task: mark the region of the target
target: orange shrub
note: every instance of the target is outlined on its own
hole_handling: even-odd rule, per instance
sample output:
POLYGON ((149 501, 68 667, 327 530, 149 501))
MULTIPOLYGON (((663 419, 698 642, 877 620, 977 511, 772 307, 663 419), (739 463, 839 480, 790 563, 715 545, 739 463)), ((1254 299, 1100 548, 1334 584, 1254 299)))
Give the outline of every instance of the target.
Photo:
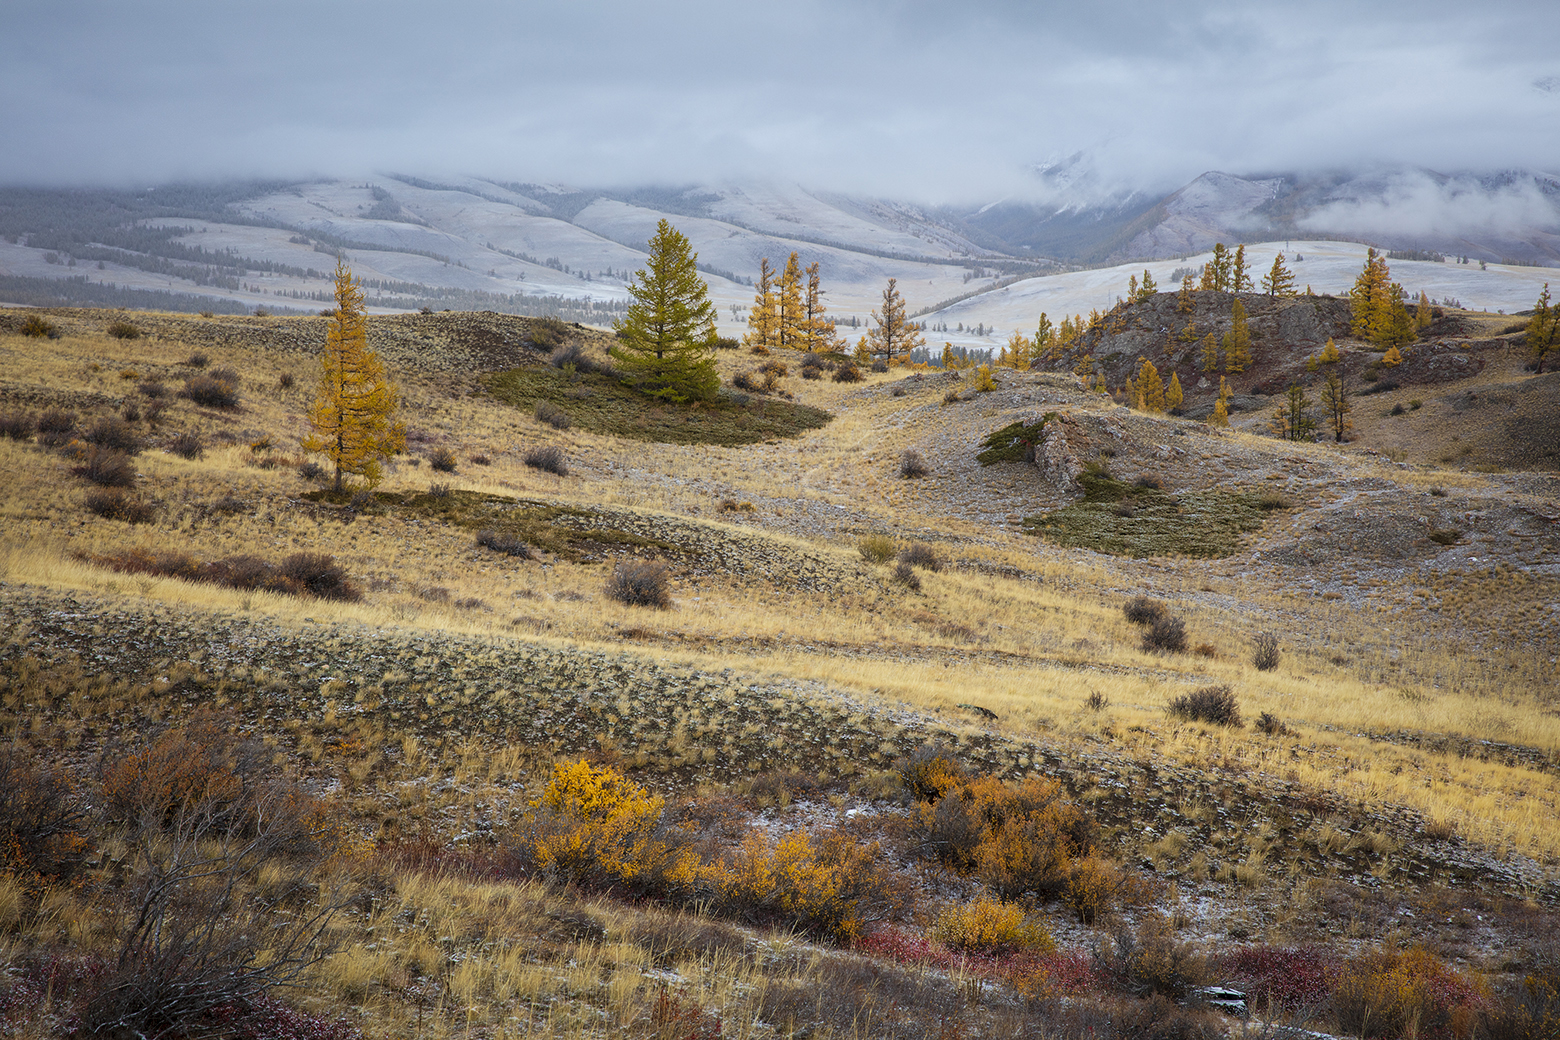
POLYGON ((275 851, 341 852, 348 833, 345 818, 276 771, 269 751, 260 741, 238 735, 231 717, 202 710, 182 729, 169 729, 143 750, 106 760, 101 772, 104 802, 109 818, 123 824, 199 831, 204 834, 265 835, 265 845, 275 851))
POLYGON ((71 875, 84 857, 89 843, 86 819, 75 794, 59 773, 34 759, 21 745, 14 743, 0 748, 0 838, 0 878, 10 876, 29 890, 38 891, 48 881, 71 875))
MULTIPOLYGON (((954 786, 965 779, 965 770, 949 750, 938 745, 929 745, 919 749, 895 765, 901 781, 916 801, 927 802, 936 801, 954 786)), ((893 550, 891 540, 883 539, 889 542, 888 552, 882 555, 885 561, 893 550)), ((869 556, 864 538, 862 550, 863 556, 869 556)))
POLYGON ((1389 951, 1370 954, 1348 965, 1332 998, 1339 1028, 1361 1038, 1395 1038, 1408 1035, 1427 1037, 1471 1035, 1479 1015, 1489 1003, 1488 991, 1478 980, 1471 980, 1450 968, 1426 950, 1417 947, 1404 953, 1389 951))
POLYGON ((1072 861, 1093 851, 1092 822, 1077 806, 1063 798, 1060 784, 1032 777, 1016 784, 1006 784, 995 778, 983 777, 953 786, 935 803, 921 807, 918 821, 927 843, 945 863, 977 875, 1002 898, 1014 898, 1032 892, 1045 901, 1067 894, 1072 861))

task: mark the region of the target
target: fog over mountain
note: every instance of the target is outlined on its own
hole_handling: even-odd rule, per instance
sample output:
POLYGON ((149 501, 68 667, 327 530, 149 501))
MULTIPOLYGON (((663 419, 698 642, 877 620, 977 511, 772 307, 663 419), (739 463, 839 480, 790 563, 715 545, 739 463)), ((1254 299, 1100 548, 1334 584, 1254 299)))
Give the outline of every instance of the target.
POLYGON ((708 2, 555 4, 486 0, 430 7, 403 2, 222 5, 173 0, 150 4, 21 0, 0 16, 12 46, 0 70, 7 145, 0 157, 0 182, 142 185, 183 178, 351 176, 370 169, 600 185, 701 184, 762 179, 934 204, 973 205, 1042 198, 1093 205, 1135 192, 1160 196, 1213 169, 1238 175, 1404 166, 1442 171, 1560 170, 1560 7, 1513 0, 1460 5, 1438 0, 1361 5, 1341 2, 1163 4, 1126 0, 1085 5, 982 0, 957 6, 910 0, 750 5, 708 2))
MULTIPOLYGON (((1255 3, 1222 0, 1191 6, 1115 0, 1090 5, 987 0, 952 6, 919 0, 800 0, 792 4, 460 1, 433 9, 400 1, 231 5, 19 0, 0 13, 10 51, 0 69, 6 147, 0 150, 0 272, 11 300, 181 307, 310 305, 336 252, 377 283, 382 305, 551 310, 591 320, 610 316, 658 218, 668 216, 692 238, 728 321, 737 324, 760 259, 795 251, 822 264, 840 313, 866 315, 887 277, 896 277, 925 314, 954 304, 978 328, 1031 320, 993 297, 1012 279, 1143 260, 1186 262, 1218 242, 1344 241, 1526 265, 1560 263, 1560 7, 1521 0, 1255 3)), ((1496 308, 1531 299, 1522 268, 1515 289, 1458 273, 1438 290, 1496 308)), ((1079 279, 1059 308, 1109 303, 1111 279, 1079 279)), ((1342 251, 1337 272, 1309 268, 1319 290, 1342 279, 1353 253, 1342 251)))

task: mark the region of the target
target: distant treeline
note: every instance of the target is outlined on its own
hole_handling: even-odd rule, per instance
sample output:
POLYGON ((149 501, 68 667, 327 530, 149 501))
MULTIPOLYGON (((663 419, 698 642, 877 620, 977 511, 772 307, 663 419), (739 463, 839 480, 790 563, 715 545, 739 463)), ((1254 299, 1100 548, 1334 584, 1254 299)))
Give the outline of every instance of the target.
POLYGON ((386 308, 476 311, 487 310, 499 313, 541 317, 553 317, 572 322, 607 324, 626 311, 627 301, 603 301, 581 300, 557 296, 542 296, 519 293, 511 294, 429 286, 423 286, 421 295, 367 296, 365 301, 368 306, 386 308))
MULTIPOLYGON (((248 314, 252 312, 253 304, 186 293, 120 287, 112 283, 91 282, 84 275, 55 279, 0 275, 0 301, 16 304, 45 307, 64 306, 120 308, 198 313, 248 314)), ((265 304, 274 313, 313 313, 265 304)))

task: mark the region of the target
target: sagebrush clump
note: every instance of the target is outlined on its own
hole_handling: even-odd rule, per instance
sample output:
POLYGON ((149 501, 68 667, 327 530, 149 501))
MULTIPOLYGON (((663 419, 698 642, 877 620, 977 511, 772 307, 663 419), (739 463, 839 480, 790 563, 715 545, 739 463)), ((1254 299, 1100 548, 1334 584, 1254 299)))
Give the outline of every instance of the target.
POLYGON ((1134 624, 1151 625, 1166 615, 1166 607, 1162 602, 1143 596, 1137 596, 1127 602, 1123 607, 1125 619, 1134 624))
POLYGON ((1187 646, 1187 640, 1184 621, 1178 617, 1162 616, 1157 619, 1143 632, 1142 647, 1146 652, 1184 652, 1187 646))
POLYGON ((645 606, 665 609, 671 607, 670 576, 666 565, 659 561, 631 561, 617 564, 604 590, 609 598, 630 606, 645 606))
POLYGON ((569 474, 566 457, 562 448, 555 445, 545 445, 528 449, 522 460, 526 466, 562 477, 569 474))
POLYGON ((1239 706, 1232 689, 1229 685, 1222 684, 1203 687, 1175 698, 1169 704, 1167 710, 1172 716, 1186 720, 1239 728, 1242 722, 1239 706))

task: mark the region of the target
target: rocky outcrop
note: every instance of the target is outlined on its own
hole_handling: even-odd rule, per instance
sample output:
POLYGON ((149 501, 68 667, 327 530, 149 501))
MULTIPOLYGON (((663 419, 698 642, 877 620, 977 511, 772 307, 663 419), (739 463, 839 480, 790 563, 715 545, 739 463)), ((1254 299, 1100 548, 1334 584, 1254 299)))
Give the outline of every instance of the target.
POLYGON ((1084 468, 1070 445, 1065 420, 1054 420, 1046 424, 1042 439, 1035 452, 1034 463, 1042 478, 1050 488, 1059 493, 1076 491, 1076 479, 1084 468))

